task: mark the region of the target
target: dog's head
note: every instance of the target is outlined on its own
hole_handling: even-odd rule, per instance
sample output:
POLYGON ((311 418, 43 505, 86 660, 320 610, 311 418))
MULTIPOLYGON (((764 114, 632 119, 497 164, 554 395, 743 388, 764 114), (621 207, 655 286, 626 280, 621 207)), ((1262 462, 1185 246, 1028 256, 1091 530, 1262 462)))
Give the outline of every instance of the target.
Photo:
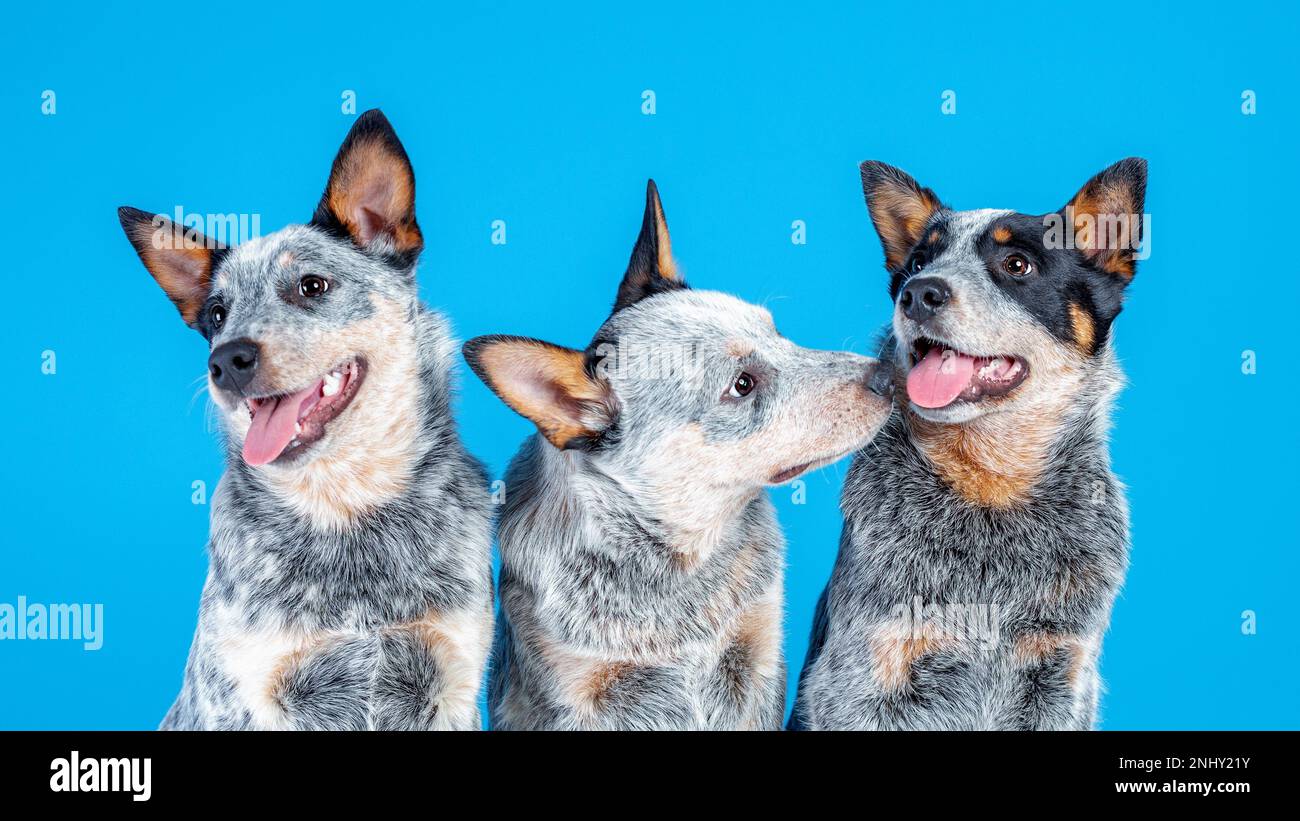
POLYGON ((376 109, 359 117, 337 155, 324 193, 309 224, 292 226, 233 248, 226 248, 193 229, 133 208, 118 209, 123 228, 148 270, 175 304, 185 322, 209 341, 208 379, 211 396, 224 415, 232 442, 249 465, 292 471, 345 444, 384 436, 393 422, 395 397, 414 396, 415 340, 411 317, 417 299, 413 268, 423 244, 414 209, 414 177, 406 153, 385 117, 376 109))
POLYGON ((1087 183, 1060 211, 1038 217, 1002 210, 953 211, 904 172, 878 162, 862 163, 861 176, 870 213, 883 244, 894 305, 895 361, 911 412, 933 423, 962 423, 988 414, 1020 411, 1071 391, 1109 349, 1110 330, 1136 266, 1135 251, 1140 245, 1147 165, 1142 159, 1127 159, 1107 168, 1087 183))
POLYGON ((730 492, 750 493, 764 486, 784 483, 812 468, 835 460, 869 442, 891 411, 889 366, 854 354, 808 350, 780 336, 767 310, 722 293, 688 289, 677 268, 658 191, 650 182, 642 227, 612 312, 585 350, 569 349, 525 338, 494 336, 472 339, 464 348, 471 368, 510 406, 536 423, 541 433, 557 448, 586 450, 612 472, 657 496, 687 497, 730 492))

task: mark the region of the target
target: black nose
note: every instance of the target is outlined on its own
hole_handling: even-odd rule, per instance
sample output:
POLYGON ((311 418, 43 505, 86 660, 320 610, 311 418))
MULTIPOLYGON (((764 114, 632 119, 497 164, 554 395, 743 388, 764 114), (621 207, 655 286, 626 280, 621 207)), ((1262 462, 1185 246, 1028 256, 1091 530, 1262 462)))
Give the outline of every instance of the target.
POLYGON ((247 339, 239 339, 224 343, 213 350, 209 358, 209 370, 213 382, 218 388, 242 394, 245 388, 255 375, 258 363, 259 351, 257 343, 247 339))
POLYGON ((872 365, 866 377, 866 385, 871 392, 880 396, 886 397, 891 395, 893 391, 893 364, 887 360, 881 360, 872 365))
POLYGON ((920 323, 929 319, 939 312, 950 299, 951 293, 945 281, 936 277, 921 277, 909 281, 900 295, 899 302, 906 317, 920 323))

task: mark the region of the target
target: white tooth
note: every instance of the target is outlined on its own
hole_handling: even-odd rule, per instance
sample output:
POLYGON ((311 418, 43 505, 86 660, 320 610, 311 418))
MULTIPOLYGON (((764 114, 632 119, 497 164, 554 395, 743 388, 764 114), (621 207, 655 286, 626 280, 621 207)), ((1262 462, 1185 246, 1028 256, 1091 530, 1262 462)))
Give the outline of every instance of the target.
POLYGON ((295 423, 295 433, 299 435, 302 431, 302 427, 300 423, 295 423))
POLYGON ((338 393, 340 386, 341 378, 339 374, 335 373, 331 373, 324 377, 322 391, 322 395, 327 397, 332 396, 338 393))

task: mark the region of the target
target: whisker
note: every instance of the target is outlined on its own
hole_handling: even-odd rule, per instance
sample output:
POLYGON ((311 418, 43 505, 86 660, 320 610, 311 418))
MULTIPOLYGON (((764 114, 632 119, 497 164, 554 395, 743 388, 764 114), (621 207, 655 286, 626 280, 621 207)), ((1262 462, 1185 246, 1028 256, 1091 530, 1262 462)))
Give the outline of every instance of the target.
POLYGON ((192 385, 202 380, 202 384, 195 390, 187 407, 187 415, 192 412, 195 403, 199 397, 209 390, 206 375, 191 382, 192 385))

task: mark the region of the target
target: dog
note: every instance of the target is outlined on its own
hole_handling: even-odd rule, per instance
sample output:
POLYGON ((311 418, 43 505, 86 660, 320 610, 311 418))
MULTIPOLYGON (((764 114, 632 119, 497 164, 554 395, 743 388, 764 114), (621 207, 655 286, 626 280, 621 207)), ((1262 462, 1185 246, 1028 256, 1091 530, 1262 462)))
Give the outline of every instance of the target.
POLYGON ((119 209, 120 222, 142 261, 190 326, 209 342, 208 387, 226 435, 226 471, 212 498, 209 571, 181 692, 160 726, 164 729, 479 729, 478 699, 492 633, 491 518, 486 472, 462 447, 450 411, 450 373, 457 349, 445 319, 419 302, 414 267, 424 244, 414 211, 414 175, 406 152, 384 115, 375 109, 358 118, 334 160, 327 187, 311 220, 230 248, 161 216, 130 208, 119 209))
POLYGON ((884 249, 894 306, 892 333, 881 350, 896 366, 897 409, 872 446, 855 455, 842 494, 844 523, 837 563, 819 603, 790 727, 796 729, 1088 729, 1096 724, 1099 690, 1098 657, 1114 599, 1126 573, 1129 552, 1128 513, 1122 487, 1110 469, 1107 445, 1110 406, 1123 381, 1112 344, 1112 327, 1136 268, 1146 184, 1146 162, 1128 158, 1092 177, 1060 212, 1037 217, 1003 210, 954 211, 899 169, 871 161, 860 166, 865 196, 884 249))
POLYGON ((864 356, 807 350, 780 337, 767 310, 721 293, 689 289, 677 268, 657 187, 649 181, 642 227, 611 313, 584 351, 513 336, 476 337, 464 346, 467 363, 504 402, 538 426, 508 467, 499 526, 501 608, 489 680, 489 710, 494 729, 781 729, 787 671, 782 650, 783 538, 765 490, 846 455, 869 440, 889 414, 891 383, 887 368, 864 356))

